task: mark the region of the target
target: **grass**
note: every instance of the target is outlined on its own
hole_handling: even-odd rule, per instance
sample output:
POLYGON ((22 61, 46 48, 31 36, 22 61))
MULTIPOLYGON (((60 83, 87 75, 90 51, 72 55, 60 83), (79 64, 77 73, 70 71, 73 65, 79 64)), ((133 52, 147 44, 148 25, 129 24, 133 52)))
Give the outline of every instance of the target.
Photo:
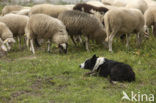
MULTIPOLYGON (((104 47, 99 45, 91 44, 91 52, 86 52, 83 46, 75 47, 71 42, 69 46, 68 54, 66 55, 59 54, 54 46, 52 53, 47 53, 42 49, 38 49, 35 55, 32 55, 32 53, 26 49, 21 51, 16 47, 14 47, 13 51, 9 52, 7 56, 0 59, 0 103, 132 103, 131 101, 125 100, 121 100, 122 96, 122 91, 125 91, 129 96, 132 90, 136 93, 140 92, 142 94, 152 94, 156 95, 156 39, 153 37, 148 38, 150 39, 144 41, 140 49, 136 48, 135 40, 131 39, 131 45, 130 50, 126 50, 124 43, 123 43, 116 39, 113 45, 114 52, 110 53, 104 47), (79 64, 83 62, 86 58, 90 58, 94 54, 106 57, 115 60, 127 63, 133 67, 136 74, 136 81, 131 83, 118 83, 115 85, 110 84, 107 78, 99 77, 86 77, 82 75, 89 71, 78 68, 79 64)), ((146 103, 145 101, 140 103, 146 103)))

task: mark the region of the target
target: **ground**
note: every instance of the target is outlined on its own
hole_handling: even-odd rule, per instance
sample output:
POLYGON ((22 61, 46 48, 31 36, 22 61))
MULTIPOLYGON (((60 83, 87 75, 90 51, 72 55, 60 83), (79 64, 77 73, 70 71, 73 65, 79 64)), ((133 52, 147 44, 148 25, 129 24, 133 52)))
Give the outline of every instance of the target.
MULTIPOLYGON (((76 47, 71 43, 69 43, 69 47, 68 54, 59 54, 57 49, 54 45, 51 53, 46 53, 43 46, 42 49, 37 49, 35 56, 29 50, 25 49, 19 50, 17 46, 14 46, 12 51, 10 51, 6 57, 0 58, 0 103, 134 103, 131 101, 125 100, 121 100, 122 96, 123 96, 122 92, 124 91, 130 96, 132 91, 137 94, 147 94, 148 96, 151 94, 156 95, 156 39, 151 35, 150 38, 143 41, 141 48, 137 48, 135 39, 131 38, 129 51, 126 49, 125 44, 118 40, 118 38, 114 41, 113 46, 114 53, 109 53, 108 50, 101 45, 96 45, 92 42, 90 46, 92 51, 86 52, 83 45, 76 47), (132 66, 133 69, 136 74, 136 81, 131 83, 118 83, 114 85, 109 83, 108 78, 90 76, 90 77, 83 76, 88 71, 79 68, 79 64, 83 62, 88 58, 90 58, 93 54, 126 63, 132 66)), ((144 101, 140 103, 146 103, 144 97, 144 101)))
POLYGON ((152 39, 155 37, 151 37, 147 40, 144 40, 142 45, 140 49, 135 46, 135 40, 131 40, 131 46, 129 50, 126 49, 125 44, 120 41, 116 39, 113 46, 114 52, 109 54, 108 50, 101 45, 95 45, 91 43, 91 52, 86 52, 83 46, 75 47, 71 42, 69 46, 68 54, 59 54, 57 49, 54 45, 51 53, 46 53, 43 46, 42 49, 38 49, 34 56, 28 49, 20 50, 15 46, 12 51, 8 53, 8 55, 0 59, 0 103, 133 103, 126 100, 121 100, 122 96, 123 96, 122 92, 125 91, 129 96, 131 93, 131 91, 142 94, 156 94, 156 44, 156 39, 152 39), (114 85, 109 83, 108 78, 98 77, 93 76, 89 77, 83 76, 89 70, 84 70, 79 68, 79 64, 83 62, 88 58, 90 58, 94 54, 126 63, 132 66, 134 71, 136 74, 136 81, 131 83, 118 83, 114 85))

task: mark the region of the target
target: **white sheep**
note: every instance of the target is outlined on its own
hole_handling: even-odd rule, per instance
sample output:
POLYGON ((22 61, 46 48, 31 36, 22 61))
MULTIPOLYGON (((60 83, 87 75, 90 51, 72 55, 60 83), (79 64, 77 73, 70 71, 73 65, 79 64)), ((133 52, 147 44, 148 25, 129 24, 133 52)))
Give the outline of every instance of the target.
POLYGON ((127 34, 127 40, 126 47, 129 47, 129 37, 130 33, 137 33, 137 38, 139 46, 141 42, 141 40, 140 39, 144 32, 144 23, 145 23, 143 14, 137 9, 121 8, 117 8, 119 9, 114 9, 110 10, 105 14, 104 19, 105 26, 106 30, 107 37, 106 40, 108 43, 109 47, 109 51, 113 52, 112 51, 112 45, 113 39, 116 34, 127 34))
MULTIPOLYGON (((72 39, 74 35, 75 36, 84 35, 85 37, 86 50, 89 51, 88 43, 89 39, 96 40, 98 42, 103 43, 105 39, 106 35, 105 34, 104 28, 101 22, 93 15, 87 14, 89 13, 82 12, 75 10, 73 11, 66 11, 60 14, 58 17, 65 25, 67 29, 68 33, 71 37, 72 39)), ((74 43, 74 40, 73 41, 74 43)))
POLYGON ((53 17, 57 18, 59 14, 63 12, 64 11, 68 10, 72 10, 73 6, 68 6, 70 5, 67 6, 63 5, 59 5, 45 4, 37 4, 39 5, 34 5, 31 10, 30 13, 30 15, 34 14, 43 13, 41 14, 46 14, 53 17))
POLYGON ((19 11, 23 9, 29 9, 30 11, 31 7, 26 7, 18 5, 9 5, 5 6, 2 10, 2 14, 1 15, 3 16, 7 14, 15 11, 19 11))
POLYGON ((147 3, 143 0, 102 0, 103 3, 108 3, 113 6, 123 7, 132 8, 139 9, 143 14, 145 12, 148 7, 147 3))
POLYGON ((23 9, 19 11, 13 11, 10 13, 15 14, 22 15, 29 16, 30 9, 23 9))
POLYGON ((148 7, 147 3, 143 0, 131 0, 127 3, 126 7, 128 8, 132 8, 139 9, 144 15, 144 13, 147 9, 148 7))
POLYGON ((6 53, 8 51, 6 46, 4 44, 2 39, 0 37, 0 57, 3 57, 6 53))
POLYGON ((156 1, 152 0, 145 0, 148 5, 148 7, 151 7, 156 6, 156 1))
POLYGON ((153 27, 152 33, 153 33, 155 37, 156 35, 156 7, 152 6, 154 7, 149 7, 146 11, 144 15, 145 21, 145 28, 148 32, 149 35, 149 29, 152 25, 153 27))
POLYGON ((9 44, 10 43, 15 43, 15 40, 13 39, 13 35, 9 28, 8 29, 7 25, 2 22, 0 22, 0 37, 3 41, 4 40, 5 43, 3 44, 6 44, 9 51, 11 48, 9 44))
POLYGON ((0 22, 2 22, 6 24, 9 28, 13 34, 13 37, 18 37, 19 39, 20 44, 19 42, 19 48, 21 48, 21 37, 24 36, 25 32, 25 28, 28 20, 29 18, 29 17, 22 15, 12 14, 8 14, 2 17, 0 17, 0 22))
POLYGON ((27 46, 29 43, 29 39, 30 41, 31 49, 34 55, 35 53, 35 52, 33 44, 33 40, 36 39, 43 39, 47 41, 48 41, 48 51, 50 51, 51 42, 53 42, 59 45, 61 52, 67 53, 67 46, 68 36, 65 25, 59 20, 50 16, 43 14, 33 14, 35 15, 31 15, 29 20, 28 22, 25 31, 26 29, 27 42, 27 46))

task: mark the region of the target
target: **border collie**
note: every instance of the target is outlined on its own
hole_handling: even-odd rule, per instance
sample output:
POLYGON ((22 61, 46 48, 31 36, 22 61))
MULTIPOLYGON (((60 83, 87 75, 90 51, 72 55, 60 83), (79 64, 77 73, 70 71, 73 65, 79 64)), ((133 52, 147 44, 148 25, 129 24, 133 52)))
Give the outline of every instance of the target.
POLYGON ((125 81, 130 82, 135 81, 135 74, 130 66, 130 65, 115 61, 107 59, 108 58, 100 57, 96 57, 96 55, 93 55, 92 58, 86 60, 84 63, 80 64, 80 68, 87 69, 91 70, 92 71, 87 74, 99 73, 98 74, 99 76, 106 77, 110 76, 110 82, 112 83, 114 81, 118 81, 123 82, 125 81))

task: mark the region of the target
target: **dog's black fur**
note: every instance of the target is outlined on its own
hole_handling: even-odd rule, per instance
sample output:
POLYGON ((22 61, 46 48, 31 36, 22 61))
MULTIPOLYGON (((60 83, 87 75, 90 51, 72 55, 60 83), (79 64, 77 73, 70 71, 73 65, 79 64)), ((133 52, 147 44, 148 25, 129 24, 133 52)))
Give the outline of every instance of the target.
POLYGON ((101 13, 105 13, 109 10, 107 8, 103 7, 97 7, 84 3, 79 3, 75 5, 73 9, 74 10, 76 10, 83 11, 84 8, 84 11, 84 12, 92 14, 91 10, 93 10, 101 13))
MULTIPOLYGON (((135 74, 130 66, 130 65, 115 61, 111 60, 105 58, 105 62, 98 67, 97 72, 99 76, 106 77, 110 76, 110 81, 118 81, 122 82, 125 81, 130 82, 135 81, 135 74)), ((93 55, 93 57, 85 61, 85 64, 84 69, 86 69, 93 70, 94 66, 96 63, 98 57, 95 56, 97 55, 93 55)))

